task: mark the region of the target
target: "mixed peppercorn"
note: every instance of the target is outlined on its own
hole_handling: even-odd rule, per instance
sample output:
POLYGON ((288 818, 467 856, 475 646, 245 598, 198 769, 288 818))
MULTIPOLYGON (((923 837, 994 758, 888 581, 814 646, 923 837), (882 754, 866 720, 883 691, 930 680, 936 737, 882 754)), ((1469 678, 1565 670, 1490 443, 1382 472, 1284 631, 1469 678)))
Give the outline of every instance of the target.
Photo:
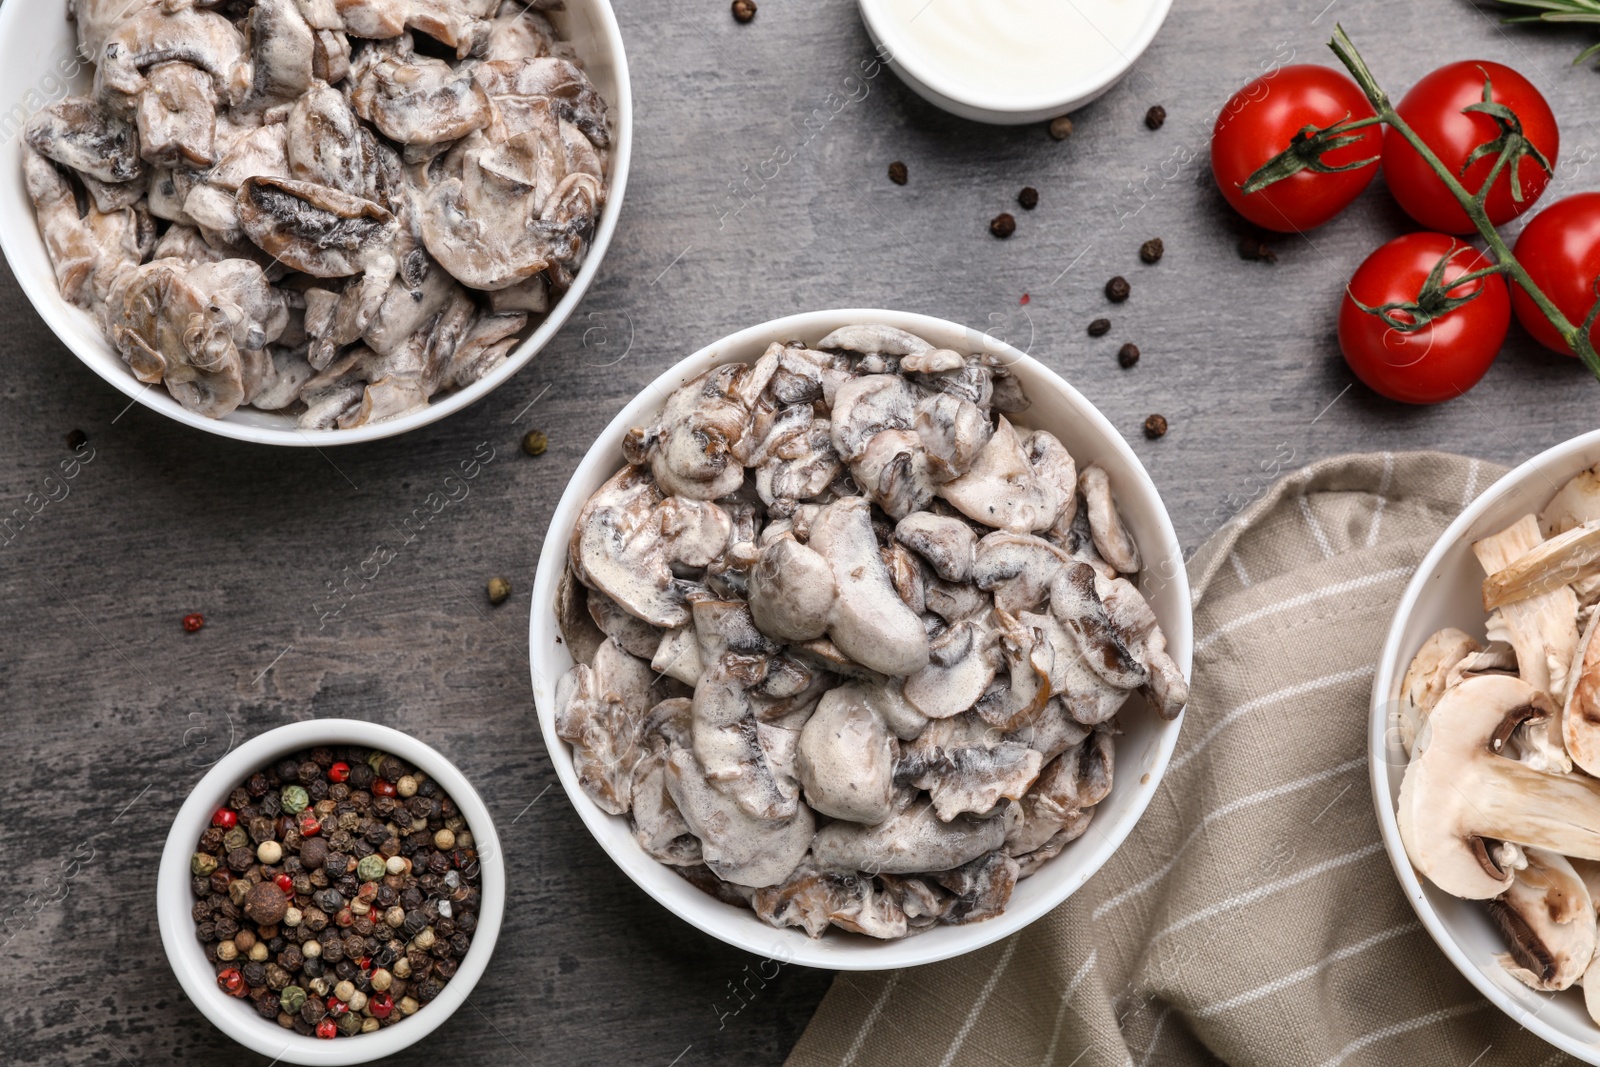
POLYGON ((329 1039, 369 1032, 397 1023, 437 997, 469 951, 481 904, 481 875, 471 832, 450 797, 430 778, 391 755, 358 747, 319 747, 283 758, 236 787, 200 838, 191 863, 196 933, 225 993, 249 1001, 259 1014, 303 1035, 329 1039))

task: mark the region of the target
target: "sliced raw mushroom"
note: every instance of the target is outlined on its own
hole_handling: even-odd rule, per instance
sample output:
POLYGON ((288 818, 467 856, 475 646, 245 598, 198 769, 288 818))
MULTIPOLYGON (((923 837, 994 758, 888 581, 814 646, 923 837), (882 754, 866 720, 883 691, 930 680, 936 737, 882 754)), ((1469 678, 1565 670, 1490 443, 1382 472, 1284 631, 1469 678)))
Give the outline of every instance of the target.
POLYGON ((1506 940, 1508 953, 1497 958, 1509 973, 1530 988, 1541 991, 1565 990, 1584 977, 1594 957, 1596 945, 1596 908, 1583 879, 1563 855, 1541 849, 1527 848, 1528 868, 1516 872, 1513 882, 1503 895, 1488 902, 1489 915, 1506 940))
MULTIPOLYGON (((1560 707, 1568 686, 1568 675, 1578 652, 1577 599, 1570 587, 1562 586, 1502 606, 1496 613, 1516 654, 1519 674, 1528 684, 1549 695, 1555 703, 1553 713, 1533 740, 1542 764, 1564 772, 1572 766, 1565 749, 1560 707)), ((1542 542, 1537 520, 1531 513, 1500 532, 1475 542, 1471 547, 1487 574, 1497 573, 1537 548, 1542 542)))
POLYGON ((629 466, 611 479, 588 502, 577 520, 571 551, 571 564, 582 582, 607 594, 625 609, 654 626, 668 629, 686 624, 690 617, 682 586, 673 573, 673 564, 704 568, 720 554, 732 525, 724 512, 712 502, 664 498, 645 470, 629 466))
POLYGON ((905 516, 896 525, 894 536, 897 541, 919 554, 940 578, 951 583, 972 581, 978 538, 968 523, 958 518, 938 515, 924 511, 905 516))
POLYGON ((988 527, 1026 533, 1050 529, 1063 507, 1055 488, 1040 479, 1029 461, 1016 432, 1008 420, 1000 416, 996 429, 979 452, 971 468, 959 478, 939 486, 936 492, 964 515, 988 527))
POLYGON ((1123 522, 1114 502, 1108 473, 1098 465, 1091 465, 1083 470, 1079 477, 1078 484, 1083 496, 1095 548, 1103 559, 1122 574, 1136 574, 1143 566, 1138 548, 1123 522))
POLYGON ((1006 740, 975 715, 968 714, 934 722, 913 742, 907 746, 894 771, 895 780, 928 791, 938 818, 946 823, 964 813, 987 816, 1002 799, 1017 800, 1024 796, 1039 774, 1044 762, 1041 754, 1020 741, 1006 740))
POLYGON ((811 809, 801 804, 789 818, 774 820, 758 819, 748 814, 735 801, 709 783, 692 750, 674 746, 665 765, 667 788, 692 833, 700 840, 705 864, 720 878, 736 885, 760 888, 779 884, 800 865, 816 829, 811 809))
POLYGON ((953 924, 977 922, 995 917, 1005 909, 1020 875, 1019 864, 1011 857, 998 849, 955 869, 936 876, 937 882, 955 896, 943 920, 953 924))
POLYGON ((1545 537, 1553 537, 1577 527, 1600 519, 1600 464, 1579 473, 1562 486, 1539 515, 1540 528, 1545 537))
POLYGON ((867 501, 855 496, 830 503, 812 526, 809 547, 825 559, 832 571, 836 588, 827 635, 845 654, 866 667, 883 674, 904 676, 916 673, 928 664, 928 642, 919 619, 896 594, 880 556, 867 501))
POLYGON ((1001 846, 1007 829, 1005 819, 958 816, 947 823, 938 819, 930 801, 914 800, 898 808, 888 820, 871 827, 845 821, 835 821, 817 831, 810 847, 817 866, 828 871, 900 874, 910 874, 951 870, 1001 846))
POLYGON ((1402 683, 1400 700, 1396 715, 1398 738, 1407 756, 1411 754, 1415 742, 1432 710, 1451 683, 1450 674, 1461 661, 1482 649, 1482 645, 1469 635, 1455 628, 1445 628, 1430 636, 1412 659, 1402 683))
POLYGON ((797 768, 807 804, 820 813, 836 818, 869 825, 885 821, 893 812, 895 743, 886 726, 871 705, 862 686, 846 685, 827 691, 800 734, 797 768))
POLYGON ((1595 636, 1600 627, 1600 613, 1596 613, 1591 619, 1581 640, 1578 652, 1569 675, 1571 681, 1569 695, 1562 711, 1563 741, 1567 752, 1577 766, 1592 775, 1600 775, 1600 642, 1595 636))
POLYGON ((1435 707, 1403 779, 1398 803, 1399 829, 1409 857, 1418 870, 1446 892, 1467 899, 1487 899, 1499 895, 1511 886, 1514 872, 1500 868, 1491 855, 1495 843, 1503 841, 1546 849, 1571 857, 1600 860, 1600 782, 1586 775, 1548 773, 1501 754, 1513 730, 1521 724, 1553 717, 1555 710, 1546 694, 1515 677, 1488 675, 1466 679, 1446 692, 1435 707))
POLYGON ((132 123, 95 101, 80 97, 67 97, 35 113, 26 126, 25 137, 28 145, 54 162, 105 183, 116 185, 139 183, 146 177, 145 165, 141 157, 137 130, 132 123))
POLYGON ((1600 518, 1570 529, 1538 544, 1500 570, 1489 574, 1483 581, 1483 603, 1485 611, 1492 611, 1508 603, 1519 601, 1569 585, 1576 580, 1593 574, 1600 559, 1600 518))
POLYGON ((353 71, 350 102, 360 116, 374 124, 387 138, 404 145, 430 145, 456 141, 489 124, 491 116, 489 97, 473 79, 472 70, 413 52, 410 35, 405 35, 364 50, 353 71))
POLYGON ((610 814, 624 814, 630 809, 634 765, 640 759, 639 729, 651 705, 649 692, 654 679, 647 664, 621 650, 613 641, 608 640, 599 646, 592 665, 576 664, 558 683, 555 701, 555 723, 557 735, 572 744, 579 783, 591 800, 610 814))

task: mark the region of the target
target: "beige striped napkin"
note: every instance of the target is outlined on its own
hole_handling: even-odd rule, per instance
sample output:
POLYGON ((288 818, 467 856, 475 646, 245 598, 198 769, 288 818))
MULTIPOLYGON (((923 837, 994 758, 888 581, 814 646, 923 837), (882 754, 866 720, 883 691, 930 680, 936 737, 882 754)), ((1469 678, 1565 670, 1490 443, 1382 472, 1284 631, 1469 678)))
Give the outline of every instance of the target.
POLYGON ((1521 1029, 1481 997, 1437 950, 1397 888, 1374 818, 1365 751, 1367 704, 1379 649, 1404 584, 1445 525, 1503 469, 1459 456, 1419 453, 1355 456, 1320 462, 1289 475, 1206 543, 1189 566, 1198 599, 1193 697, 1170 771, 1142 822, 1104 869, 1067 903, 1017 936, 958 960, 899 972, 839 975, 790 1059, 789 1067, 924 1065, 1058 1065, 1065 1067, 1224 1063, 1238 1067, 1376 1065, 1553 1067, 1573 1061, 1521 1029))

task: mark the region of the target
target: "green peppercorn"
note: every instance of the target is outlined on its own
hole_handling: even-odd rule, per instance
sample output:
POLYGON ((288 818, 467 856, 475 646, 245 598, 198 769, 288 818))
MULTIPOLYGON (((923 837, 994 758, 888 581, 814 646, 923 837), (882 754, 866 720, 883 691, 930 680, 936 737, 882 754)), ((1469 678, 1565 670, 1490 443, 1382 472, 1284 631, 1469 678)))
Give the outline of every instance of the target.
POLYGON ((219 862, 216 856, 201 852, 197 852, 193 856, 191 862, 192 873, 199 876, 208 878, 219 866, 219 862))
POLYGON ((487 584, 487 594, 491 604, 497 605, 504 602, 511 595, 512 589, 511 583, 503 577, 490 578, 487 584))
POLYGON ((360 860, 357 867, 357 875, 363 882, 373 882, 383 877, 386 872, 385 860, 376 853, 365 857, 360 860))
POLYGON ((291 985, 283 989, 280 995, 280 1003, 284 1011, 293 1014, 299 1012, 307 1000, 307 991, 298 985, 291 985))
POLYGON ((540 456, 547 450, 548 444, 547 434, 539 430, 530 430, 522 440, 522 447, 525 453, 530 456, 540 456))
POLYGON ((283 810, 291 814, 297 814, 305 809, 310 803, 310 798, 305 788, 299 785, 288 785, 282 788, 280 796, 283 810))

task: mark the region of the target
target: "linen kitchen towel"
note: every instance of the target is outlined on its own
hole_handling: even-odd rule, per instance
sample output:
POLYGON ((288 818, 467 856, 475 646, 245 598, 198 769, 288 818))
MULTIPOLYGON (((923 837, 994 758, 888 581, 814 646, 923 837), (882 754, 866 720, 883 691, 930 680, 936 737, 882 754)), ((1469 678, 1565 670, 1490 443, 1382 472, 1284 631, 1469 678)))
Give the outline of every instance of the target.
POLYGON ((1067 903, 1009 940, 953 961, 894 972, 839 974, 787 1067, 1038 1066, 1113 1067, 1226 1063, 1235 1067, 1492 1067, 1548 1067, 1577 1062, 1540 1041, 1498 1011, 1458 974, 1421 927, 1397 886, 1374 817, 1365 751, 1367 712, 1377 657, 1404 585, 1444 527, 1504 469, 1452 454, 1383 454, 1336 458, 1310 465, 1282 480, 1205 544, 1189 564, 1197 602, 1192 699, 1170 768, 1142 822, 1104 868, 1067 903))

